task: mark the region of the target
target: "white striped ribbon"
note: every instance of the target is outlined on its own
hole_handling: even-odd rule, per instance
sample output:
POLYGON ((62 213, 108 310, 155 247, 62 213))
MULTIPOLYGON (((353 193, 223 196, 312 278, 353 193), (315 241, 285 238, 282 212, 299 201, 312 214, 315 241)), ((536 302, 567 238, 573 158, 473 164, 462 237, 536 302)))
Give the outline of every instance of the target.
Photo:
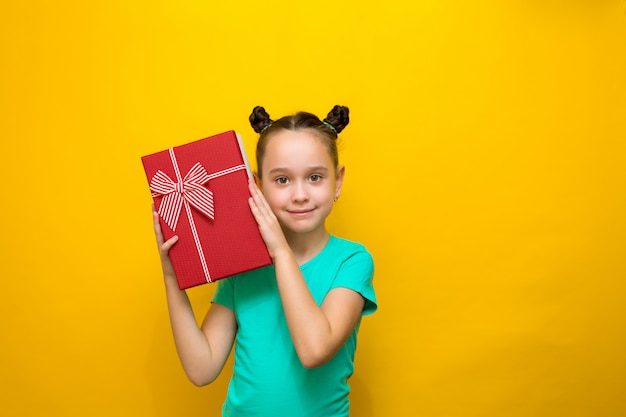
POLYGON ((176 183, 166 174, 159 169, 150 181, 150 188, 153 197, 164 196, 157 211, 160 216, 173 232, 176 228, 182 207, 184 205, 185 209, 207 282, 211 282, 210 275, 191 209, 191 205, 210 219, 214 220, 214 207, 213 194, 204 184, 212 179, 238 171, 247 169, 244 163, 209 175, 199 162, 195 163, 183 179, 181 175, 173 148, 169 148, 169 152, 177 179, 176 183))

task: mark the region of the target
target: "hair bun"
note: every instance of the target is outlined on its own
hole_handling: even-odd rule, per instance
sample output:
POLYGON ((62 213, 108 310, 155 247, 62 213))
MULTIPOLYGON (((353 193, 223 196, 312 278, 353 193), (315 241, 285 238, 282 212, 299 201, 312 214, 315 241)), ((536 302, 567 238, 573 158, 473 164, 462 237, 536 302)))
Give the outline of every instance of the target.
POLYGON ((337 133, 339 133, 348 125, 349 121, 349 108, 344 106, 335 105, 331 111, 329 112, 327 116, 323 121, 328 123, 332 125, 337 133))
POLYGON ((249 118, 250 124, 256 133, 262 133, 264 129, 272 123, 270 116, 265 110, 262 106, 255 106, 249 118))

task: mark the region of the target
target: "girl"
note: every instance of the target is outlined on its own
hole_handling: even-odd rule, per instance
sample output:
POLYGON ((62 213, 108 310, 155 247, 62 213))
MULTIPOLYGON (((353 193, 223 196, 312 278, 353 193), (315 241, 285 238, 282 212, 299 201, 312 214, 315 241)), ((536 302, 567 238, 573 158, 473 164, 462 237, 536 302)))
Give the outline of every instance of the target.
POLYGON ((250 117, 251 126, 260 134, 256 152, 258 185, 250 180, 250 207, 273 261, 273 265, 219 281, 206 317, 199 328, 185 292, 178 289, 167 251, 178 241, 176 236, 164 243, 156 212, 154 226, 160 250, 170 317, 176 347, 185 372, 191 381, 198 386, 209 384, 219 375, 235 342, 234 371, 223 408, 223 416, 242 417, 345 417, 349 415, 348 379, 352 375, 357 333, 362 315, 373 313, 377 307, 372 281, 373 263, 371 256, 362 245, 333 236, 326 230, 325 221, 341 192, 346 167, 338 165, 336 137, 349 122, 348 107, 335 106, 324 121, 310 113, 302 112, 273 121, 262 107, 255 107, 250 117))

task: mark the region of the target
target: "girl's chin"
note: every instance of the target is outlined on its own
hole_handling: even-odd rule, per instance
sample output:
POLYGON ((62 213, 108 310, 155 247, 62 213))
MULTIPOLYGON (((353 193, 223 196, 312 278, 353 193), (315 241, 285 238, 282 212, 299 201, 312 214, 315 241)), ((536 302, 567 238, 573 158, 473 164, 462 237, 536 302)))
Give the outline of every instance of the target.
POLYGON ((283 229, 286 233, 301 234, 311 233, 324 228, 324 223, 321 224, 307 221, 297 220, 293 220, 283 224, 283 229))

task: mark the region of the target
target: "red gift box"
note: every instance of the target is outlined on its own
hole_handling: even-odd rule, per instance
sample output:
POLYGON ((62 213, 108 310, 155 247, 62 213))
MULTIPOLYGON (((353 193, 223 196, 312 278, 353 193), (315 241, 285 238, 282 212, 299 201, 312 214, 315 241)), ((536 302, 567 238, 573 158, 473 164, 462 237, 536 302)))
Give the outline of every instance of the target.
POLYGON ((178 235, 179 239, 169 252, 180 290, 211 282, 271 264, 271 259, 248 204, 249 197, 248 180, 252 176, 240 136, 234 130, 141 157, 165 239, 178 235))

